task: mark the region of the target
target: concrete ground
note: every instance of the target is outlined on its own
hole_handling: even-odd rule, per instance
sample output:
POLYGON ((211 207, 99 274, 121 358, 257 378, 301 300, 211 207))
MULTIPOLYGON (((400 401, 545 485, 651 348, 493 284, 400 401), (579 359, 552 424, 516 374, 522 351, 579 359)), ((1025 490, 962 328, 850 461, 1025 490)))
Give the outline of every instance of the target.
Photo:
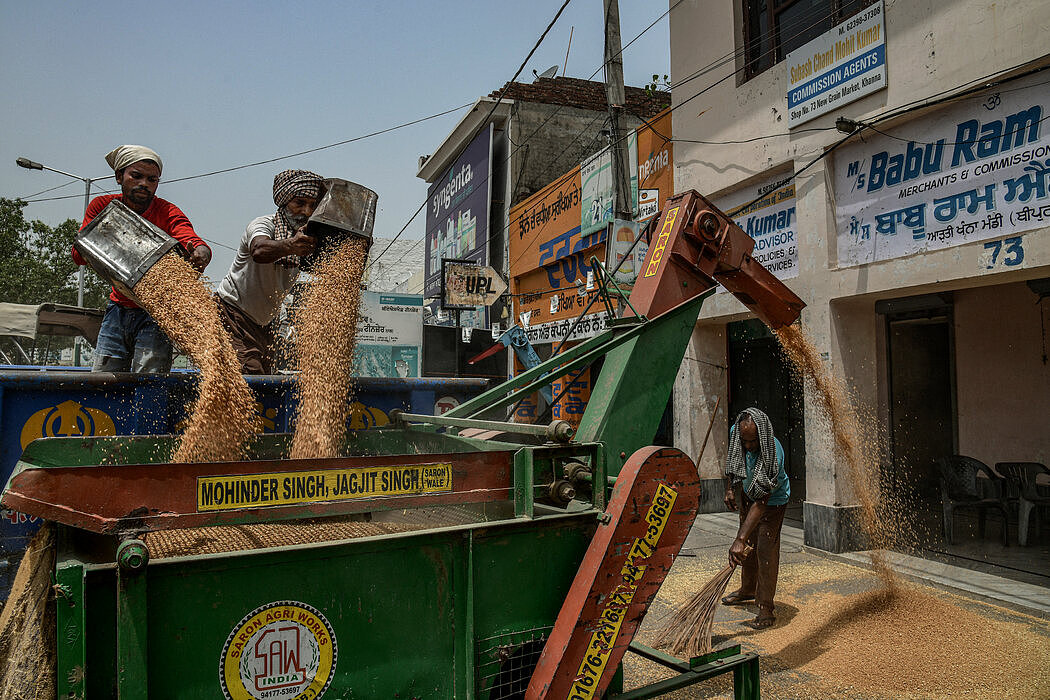
POLYGON ((939 504, 932 504, 921 512, 917 526, 926 536, 921 539, 916 553, 925 558, 1050 588, 1050 527, 1042 526, 1045 520, 1031 523, 1028 535, 1028 544, 1022 548, 1018 542, 1017 511, 1011 512, 1007 527, 1008 544, 1004 547, 1001 539, 1002 518, 995 513, 989 513, 984 535, 979 534, 977 515, 966 510, 956 513, 953 544, 947 544, 943 537, 939 504))
MULTIPOLYGON (((1050 588, 897 553, 888 553, 888 561, 901 580, 891 592, 872 571, 867 553, 831 555, 803 547, 801 529, 785 524, 782 539, 780 579, 776 598, 778 621, 772 629, 756 631, 742 624, 756 615, 755 607, 718 607, 712 642, 716 649, 736 644, 760 654, 762 697, 767 698, 956 698, 1050 698, 1050 588)), ((725 513, 699 516, 676 562, 643 623, 637 640, 649 644, 667 619, 725 565, 728 547, 736 533, 736 514, 725 513)), ((625 659, 625 688, 631 688, 674 675, 663 667, 628 653, 625 659)), ((730 674, 668 695, 672 698, 732 698, 730 674)), ((726 590, 734 590, 740 582, 737 573, 726 590)))
MULTIPOLYGON (((1007 526, 1007 546, 1002 543, 1002 518, 996 511, 988 511, 985 533, 980 535, 977 515, 973 510, 961 509, 956 512, 953 543, 949 544, 944 540, 940 500, 928 500, 919 502, 912 517, 910 539, 914 541, 906 548, 908 552, 922 558, 1050 588, 1050 510, 1039 521, 1034 518, 1029 530, 1027 547, 1018 545, 1018 526, 1016 504, 1011 512, 1007 526)), ((802 503, 789 503, 784 523, 802 528, 802 503)))

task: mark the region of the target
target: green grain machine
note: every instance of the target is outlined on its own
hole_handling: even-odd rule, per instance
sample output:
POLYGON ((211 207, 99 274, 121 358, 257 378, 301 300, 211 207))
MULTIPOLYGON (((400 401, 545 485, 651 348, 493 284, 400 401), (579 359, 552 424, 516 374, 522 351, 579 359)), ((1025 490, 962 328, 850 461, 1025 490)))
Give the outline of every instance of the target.
POLYGON ((31 443, 3 493, 2 506, 56 522, 59 547, 55 575, 59 697, 288 699, 337 698, 536 698, 649 697, 732 670, 738 697, 758 697, 757 658, 734 647, 687 663, 631 641, 696 516, 699 480, 693 462, 678 449, 649 447, 704 299, 719 281, 774 328, 796 321, 803 303, 749 256, 755 242, 699 194, 688 192, 673 197, 649 230, 650 251, 622 316, 612 328, 440 417, 400 414, 392 426, 351 434, 344 457, 320 460, 286 460, 288 436, 262 436, 248 462, 176 465, 156 457, 171 454, 172 437, 50 438, 31 443), (484 419, 558 376, 568 374, 605 358, 578 431, 564 422, 533 426, 484 419), (341 539, 190 556, 161 556, 146 544, 167 533, 193 539, 220 527, 255 538, 261 530, 281 532, 282 523, 337 528, 341 539), (666 681, 618 695, 618 667, 627 650, 665 664, 679 673, 666 681))

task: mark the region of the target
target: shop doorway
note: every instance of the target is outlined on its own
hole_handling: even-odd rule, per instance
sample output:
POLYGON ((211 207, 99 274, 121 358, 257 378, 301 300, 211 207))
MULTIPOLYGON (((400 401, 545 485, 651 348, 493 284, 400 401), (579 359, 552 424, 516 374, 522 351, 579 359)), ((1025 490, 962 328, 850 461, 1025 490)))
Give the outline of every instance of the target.
MULTIPOLYGON (((877 302, 876 307, 885 328, 888 455, 884 461, 884 487, 894 491, 891 506, 909 511, 910 530, 898 546, 930 559, 1043 586, 1050 585, 1050 536, 1045 528, 1031 526, 1027 547, 1018 546, 1018 506, 1007 498, 1007 523, 998 509, 988 510, 983 534, 977 509, 957 509, 952 518, 952 543, 945 540, 937 458, 958 453, 982 461, 993 473, 999 461, 1044 461, 1046 400, 1050 373, 1043 362, 1043 336, 1036 289, 1016 282, 877 302), (1002 542, 1004 529, 1009 545, 1002 542)), ((997 492, 994 484, 980 487, 988 495, 997 492)))
POLYGON ((802 382, 784 353, 779 343, 765 324, 757 320, 728 323, 727 330, 729 369, 729 413, 732 421, 744 408, 758 407, 769 415, 776 435, 785 450, 785 467, 791 482, 791 498, 786 518, 801 523, 801 505, 805 498, 805 475, 804 396, 802 382))
POLYGON ((937 459, 957 452, 953 321, 952 306, 938 295, 879 303, 885 319, 888 359, 889 439, 891 450, 891 463, 886 477, 890 487, 899 492, 909 492, 909 501, 927 504, 939 502, 937 459))

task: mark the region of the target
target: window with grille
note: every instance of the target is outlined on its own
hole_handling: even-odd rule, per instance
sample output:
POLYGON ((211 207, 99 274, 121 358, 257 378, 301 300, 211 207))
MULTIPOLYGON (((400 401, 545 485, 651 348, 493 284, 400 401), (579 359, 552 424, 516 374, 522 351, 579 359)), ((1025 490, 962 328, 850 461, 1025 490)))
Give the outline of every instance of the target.
POLYGON ((783 60, 791 52, 821 35, 867 6, 874 4, 878 0, 739 0, 742 4, 745 64, 744 79, 748 80, 783 60))

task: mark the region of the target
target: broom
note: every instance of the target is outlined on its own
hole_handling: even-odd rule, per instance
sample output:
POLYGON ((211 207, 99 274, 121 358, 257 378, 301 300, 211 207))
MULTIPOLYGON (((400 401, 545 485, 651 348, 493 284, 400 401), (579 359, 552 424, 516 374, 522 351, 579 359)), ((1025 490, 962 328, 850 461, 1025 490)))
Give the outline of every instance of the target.
MULTIPOLYGON (((654 646, 669 646, 675 655, 687 654, 690 658, 711 652, 711 630, 718 605, 728 583, 734 573, 735 565, 727 563, 708 583, 674 614, 665 626, 658 632, 654 646)), ((698 465, 705 449, 717 413, 720 397, 716 401, 711 420, 709 425, 697 459, 698 465)), ((745 556, 750 551, 748 547, 745 551, 745 556)))
MULTIPOLYGON (((654 643, 656 647, 669 646, 674 654, 691 658, 712 652, 712 625, 721 598, 735 570, 735 565, 727 564, 697 593, 684 605, 678 609, 665 626, 658 632, 654 643)), ((750 547, 746 547, 744 557, 750 553, 750 547)))

